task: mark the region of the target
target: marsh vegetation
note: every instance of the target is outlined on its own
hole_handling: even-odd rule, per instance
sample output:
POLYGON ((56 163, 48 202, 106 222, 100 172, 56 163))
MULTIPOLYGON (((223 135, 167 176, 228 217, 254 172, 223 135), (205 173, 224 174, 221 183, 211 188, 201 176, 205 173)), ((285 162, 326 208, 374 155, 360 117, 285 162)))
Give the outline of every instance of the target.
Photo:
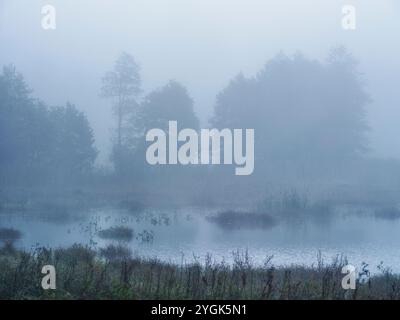
POLYGON ((328 263, 317 257, 313 267, 298 265, 283 267, 275 267, 272 262, 273 257, 267 257, 261 267, 254 267, 247 252, 232 252, 234 264, 216 263, 209 254, 204 260, 192 263, 173 264, 154 259, 145 259, 133 256, 128 248, 111 246, 97 252, 85 246, 75 245, 69 248, 61 249, 37 248, 29 253, 6 247, 0 249, 0 266, 2 271, 1 276, 0 299, 182 299, 400 299, 400 278, 381 264, 380 273, 370 277, 367 266, 360 273, 356 290, 342 290, 341 283, 342 276, 341 269, 347 262, 345 258, 338 256, 328 263), (48 264, 55 265, 57 272, 57 290, 43 290, 40 285, 42 275, 40 271, 42 266, 48 264))
POLYGON ((133 238, 134 234, 133 230, 129 228, 121 226, 115 226, 107 229, 101 230, 97 233, 100 238, 107 239, 129 241, 133 238))

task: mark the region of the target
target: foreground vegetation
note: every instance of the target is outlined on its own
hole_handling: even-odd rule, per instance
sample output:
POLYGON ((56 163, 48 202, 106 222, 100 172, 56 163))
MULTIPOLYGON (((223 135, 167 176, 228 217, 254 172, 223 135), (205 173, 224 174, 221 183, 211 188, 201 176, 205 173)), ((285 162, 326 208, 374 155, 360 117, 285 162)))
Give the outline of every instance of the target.
MULTIPOLYGON (((78 245, 65 249, 51 249, 39 248, 29 253, 16 250, 12 245, 6 244, 0 251, 0 299, 400 299, 400 279, 388 269, 381 268, 382 274, 371 277, 364 277, 364 281, 358 282, 356 290, 344 291, 341 286, 341 268, 346 263, 345 259, 337 258, 331 264, 326 264, 320 259, 313 269, 300 266, 286 268, 275 268, 267 258, 264 267, 253 267, 247 254, 234 253, 234 263, 230 265, 223 263, 216 263, 208 256, 204 262, 175 265, 158 261, 133 257, 127 248, 116 246, 110 246, 97 252, 89 248, 78 245), (41 285, 42 278, 41 269, 46 264, 54 265, 57 272, 57 290, 42 290, 41 285)), ((364 268, 364 276, 368 273, 364 268)))

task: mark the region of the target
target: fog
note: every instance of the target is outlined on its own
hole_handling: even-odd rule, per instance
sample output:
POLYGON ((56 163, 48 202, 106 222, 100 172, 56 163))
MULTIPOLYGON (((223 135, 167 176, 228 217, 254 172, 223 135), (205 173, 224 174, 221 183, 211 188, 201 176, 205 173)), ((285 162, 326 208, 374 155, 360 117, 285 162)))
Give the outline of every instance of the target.
MULTIPOLYGON (((400 298, 400 259, 398 255, 400 219, 400 41, 400 4, 398 0, 217 0, 11 0, 0 1, 0 274, 12 284, 0 288, 0 298, 49 298, 32 283, 27 287, 15 285, 13 266, 25 264, 23 252, 30 257, 32 271, 43 261, 60 269, 61 290, 50 298, 242 298, 329 298, 400 298), (352 296, 337 284, 347 262, 361 270, 359 274, 379 284, 364 286, 352 296), (298 292, 287 293, 287 270, 292 270, 298 292), (216 273, 230 279, 214 283, 216 273), (267 291, 264 279, 275 282, 267 291), (72 281, 68 270, 76 270, 72 281), (156 274, 159 285, 151 283, 156 274)), ((25 275, 24 285, 36 277, 25 275)))
POLYGON ((148 92, 164 84, 170 79, 176 79, 186 86, 195 103, 195 110, 203 124, 210 118, 217 93, 240 71, 249 76, 254 75, 271 58, 281 51, 290 54, 300 51, 311 58, 320 59, 325 57, 329 49, 337 45, 345 45, 360 62, 360 69, 364 74, 373 103, 367 106, 368 119, 373 129, 370 134, 373 149, 376 154, 398 158, 400 154, 399 127, 397 123, 399 99, 397 88, 400 72, 400 44, 396 41, 400 23, 400 7, 397 1, 326 1, 219 1, 125 1, 121 0, 113 1, 28 1, 1 1, 0 39, 1 43, 0 60, 2 64, 13 63, 26 78, 35 95, 50 104, 56 105, 71 101, 87 114, 95 132, 97 146, 100 150, 99 163, 107 163, 110 150, 110 129, 113 125, 110 109, 98 94, 102 75, 110 68, 120 52, 125 51, 133 55, 141 67, 144 91, 148 92), (54 4, 57 11, 57 30, 44 31, 41 26, 41 7, 46 4, 54 4), (357 9, 357 29, 352 32, 341 28, 342 8, 344 4, 355 4, 357 9))

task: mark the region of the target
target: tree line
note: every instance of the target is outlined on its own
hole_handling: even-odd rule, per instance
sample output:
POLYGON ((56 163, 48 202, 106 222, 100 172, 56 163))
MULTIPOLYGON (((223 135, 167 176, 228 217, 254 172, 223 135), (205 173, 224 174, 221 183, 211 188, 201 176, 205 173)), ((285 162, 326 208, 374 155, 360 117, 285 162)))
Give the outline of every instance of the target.
MULTIPOLYGON (((365 118, 365 108, 370 99, 364 89, 363 81, 357 68, 357 62, 347 50, 341 47, 332 50, 325 61, 312 60, 299 53, 291 57, 280 53, 272 59, 253 77, 247 77, 240 73, 217 95, 213 113, 209 122, 210 128, 255 128, 255 174, 261 176, 270 172, 275 173, 324 170, 328 167, 334 167, 356 157, 362 156, 368 149, 368 128, 365 118)), ((69 181, 77 181, 93 174, 97 152, 94 143, 94 135, 86 116, 69 102, 65 106, 51 107, 33 97, 22 75, 12 66, 5 66, 0 77, 0 184, 69 181)), ((115 114, 115 127, 111 157, 115 176, 125 177, 167 174, 187 169, 148 166, 145 162, 146 132, 153 128, 167 129, 169 120, 177 121, 180 130, 185 128, 200 129, 200 122, 194 110, 194 103, 185 86, 173 80, 143 96, 140 69, 133 56, 122 52, 111 70, 103 77, 99 95, 109 100, 115 114)))
POLYGON ((16 71, 15 66, 5 66, 0 77, 0 176, 2 185, 24 184, 22 185, 39 184, 54 182, 64 182, 82 179, 91 172, 98 152, 94 146, 94 139, 93 132, 85 115, 72 104, 68 103, 64 106, 51 107, 47 106, 41 101, 32 97, 31 91, 26 84, 22 75, 16 71))

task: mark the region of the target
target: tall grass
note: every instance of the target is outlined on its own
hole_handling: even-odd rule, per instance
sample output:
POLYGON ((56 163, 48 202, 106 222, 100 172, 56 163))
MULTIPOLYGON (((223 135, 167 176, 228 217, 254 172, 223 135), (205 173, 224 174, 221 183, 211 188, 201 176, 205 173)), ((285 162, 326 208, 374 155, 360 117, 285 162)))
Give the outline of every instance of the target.
POLYGON ((247 253, 234 252, 234 264, 217 263, 212 260, 211 256, 207 256, 203 262, 176 265, 159 261, 155 259, 145 259, 138 257, 132 257, 129 251, 120 247, 107 248, 100 252, 78 245, 69 248, 52 250, 43 248, 39 248, 29 253, 16 250, 8 246, 0 250, 0 299, 400 299, 400 278, 382 266, 382 274, 366 278, 364 282, 359 282, 356 290, 344 291, 341 286, 342 275, 340 270, 347 261, 339 257, 327 265, 320 259, 315 267, 294 266, 286 268, 275 268, 268 259, 263 267, 254 267, 247 253), (41 285, 41 267, 47 264, 55 265, 57 273, 57 290, 42 290, 41 285))

